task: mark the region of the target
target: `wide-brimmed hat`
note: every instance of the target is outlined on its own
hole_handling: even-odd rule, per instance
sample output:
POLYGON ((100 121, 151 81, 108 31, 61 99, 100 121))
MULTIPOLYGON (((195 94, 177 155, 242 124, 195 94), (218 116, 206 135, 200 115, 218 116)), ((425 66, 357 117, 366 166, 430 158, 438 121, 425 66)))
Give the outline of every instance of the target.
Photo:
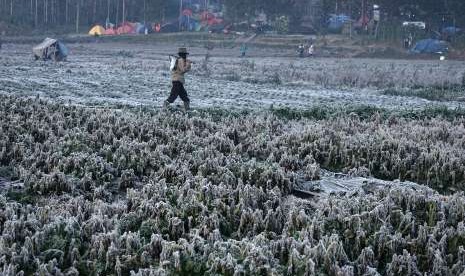
POLYGON ((187 48, 185 47, 180 47, 178 50, 178 54, 184 54, 188 55, 190 53, 187 52, 187 48))

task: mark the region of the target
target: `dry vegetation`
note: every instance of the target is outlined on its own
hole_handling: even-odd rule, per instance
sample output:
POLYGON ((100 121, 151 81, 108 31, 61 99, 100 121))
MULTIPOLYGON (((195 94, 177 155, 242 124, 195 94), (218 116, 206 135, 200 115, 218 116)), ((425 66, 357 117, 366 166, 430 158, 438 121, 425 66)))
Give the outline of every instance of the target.
POLYGON ((462 85, 443 86, 441 87, 434 86, 430 87, 419 87, 408 89, 387 89, 382 93, 385 95, 397 96, 408 97, 416 97, 426 99, 432 101, 442 101, 440 102, 454 101, 465 102, 465 77, 462 85))
POLYGON ((436 116, 418 119, 401 116, 385 116, 377 112, 367 117, 354 112, 347 116, 334 115, 320 120, 301 118, 289 121, 263 111, 237 116, 207 111, 193 115, 129 109, 91 109, 11 96, 0 96, 0 161, 2 176, 23 181, 25 189, 0 195, 0 272, 4 275, 28 274, 51 275, 133 274, 140 275, 218 274, 233 275, 257 274, 286 275, 457 275, 465 271, 465 198, 462 193, 465 183, 465 119, 436 116), (291 192, 302 173, 310 179, 317 178, 320 167, 343 172, 361 172, 385 179, 411 180, 425 185, 395 184, 379 187, 365 183, 364 188, 345 195, 335 195, 310 201, 296 199, 291 192), (431 188, 446 192, 443 196, 431 188))
POLYGON ((359 59, 303 59, 289 60, 265 58, 261 60, 247 59, 240 62, 228 60, 214 59, 211 63, 215 70, 206 72, 210 76, 223 79, 253 83, 294 84, 310 84, 328 88, 338 88, 342 87, 383 89, 387 87, 396 88, 429 87, 433 86, 447 91, 452 87, 462 86, 462 92, 465 81, 465 69, 462 64, 455 62, 444 63, 428 61, 414 61, 359 59))

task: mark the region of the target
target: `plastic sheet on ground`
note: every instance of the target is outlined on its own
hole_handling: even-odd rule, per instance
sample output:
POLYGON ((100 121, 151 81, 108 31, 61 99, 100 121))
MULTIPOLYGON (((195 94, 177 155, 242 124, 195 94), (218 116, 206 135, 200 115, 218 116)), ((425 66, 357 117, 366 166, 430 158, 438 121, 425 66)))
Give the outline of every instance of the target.
POLYGON ((446 41, 442 41, 437 39, 425 39, 417 42, 415 46, 411 50, 412 53, 421 54, 440 54, 448 52, 448 44, 446 41))
POLYGON ((348 194, 355 193, 361 189, 365 192, 373 192, 378 189, 386 187, 398 186, 421 187, 420 185, 412 182, 390 181, 386 181, 374 178, 353 176, 343 174, 333 173, 328 171, 322 170, 321 180, 307 181, 300 180, 294 190, 301 195, 306 196, 327 196, 333 194, 348 194))

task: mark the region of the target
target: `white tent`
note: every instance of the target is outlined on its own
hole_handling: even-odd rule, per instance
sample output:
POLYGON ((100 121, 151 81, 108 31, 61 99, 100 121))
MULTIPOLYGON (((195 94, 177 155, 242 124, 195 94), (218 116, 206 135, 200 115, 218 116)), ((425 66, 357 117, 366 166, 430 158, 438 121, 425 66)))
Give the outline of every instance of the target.
POLYGON ((50 38, 46 38, 42 43, 33 47, 33 53, 36 60, 40 59, 45 60, 51 59, 56 61, 60 61, 65 59, 68 54, 68 51, 66 47, 62 43, 55 39, 50 38))

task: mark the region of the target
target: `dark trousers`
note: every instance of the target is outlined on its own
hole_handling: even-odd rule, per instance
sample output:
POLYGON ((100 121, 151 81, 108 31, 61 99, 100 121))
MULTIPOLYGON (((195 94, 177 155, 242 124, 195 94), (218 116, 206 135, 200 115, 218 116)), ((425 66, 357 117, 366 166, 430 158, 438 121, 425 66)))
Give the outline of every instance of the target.
POLYGON ((171 92, 167 100, 166 101, 170 103, 173 103, 177 98, 179 96, 183 102, 190 102, 190 100, 185 89, 183 85, 180 81, 173 81, 172 83, 172 87, 171 92))

